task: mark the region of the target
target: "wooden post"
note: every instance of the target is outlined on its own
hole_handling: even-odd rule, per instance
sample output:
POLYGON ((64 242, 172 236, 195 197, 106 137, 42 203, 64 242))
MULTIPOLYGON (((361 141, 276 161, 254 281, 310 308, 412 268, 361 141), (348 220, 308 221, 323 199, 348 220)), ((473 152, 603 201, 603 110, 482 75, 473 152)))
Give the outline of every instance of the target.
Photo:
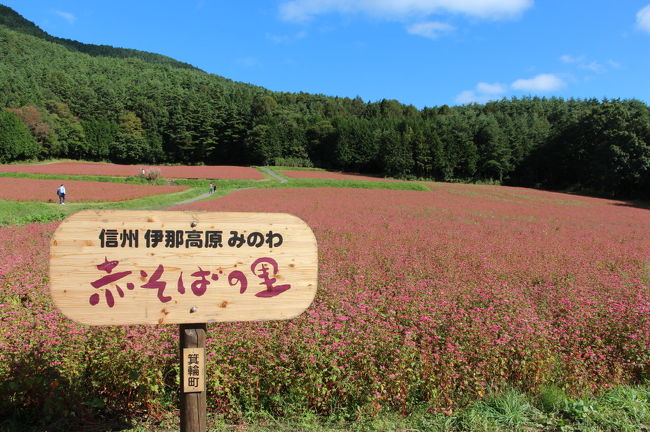
MULTIPOLYGON (((201 387, 194 392, 186 392, 184 389, 187 379, 188 369, 186 364, 184 368, 184 361, 183 348, 205 349, 206 323, 200 323, 198 324, 180 324, 180 342, 181 372, 180 397, 181 401, 180 408, 180 428, 181 432, 207 432, 207 422, 206 415, 207 411, 204 369, 203 372, 201 387)), ((205 362, 202 358, 202 366, 205 367, 205 362)))

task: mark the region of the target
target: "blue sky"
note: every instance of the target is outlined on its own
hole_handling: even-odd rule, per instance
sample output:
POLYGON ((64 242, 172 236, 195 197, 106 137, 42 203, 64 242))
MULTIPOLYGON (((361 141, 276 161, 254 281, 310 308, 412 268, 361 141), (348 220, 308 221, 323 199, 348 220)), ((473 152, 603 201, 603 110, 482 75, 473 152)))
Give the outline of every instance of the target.
POLYGON ((105 44, 160 53, 194 65, 210 73, 280 91, 317 93, 331 96, 352 97, 359 96, 366 101, 393 99, 419 107, 461 104, 528 95, 586 98, 636 98, 650 103, 650 0, 222 0, 110 0, 0 0, 52 35, 95 44, 105 44))

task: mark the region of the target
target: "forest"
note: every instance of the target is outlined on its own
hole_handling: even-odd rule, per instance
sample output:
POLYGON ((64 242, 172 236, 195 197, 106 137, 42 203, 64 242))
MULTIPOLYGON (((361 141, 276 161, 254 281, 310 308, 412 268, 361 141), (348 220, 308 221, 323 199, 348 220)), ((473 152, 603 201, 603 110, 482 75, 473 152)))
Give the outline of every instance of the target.
POLYGON ((235 82, 163 56, 135 50, 93 45, 52 37, 10 9, 0 5, 0 163, 37 159, 64 158, 131 163, 235 165, 282 165, 311 166, 398 178, 486 182, 584 193, 627 199, 646 199, 650 197, 650 106, 639 100, 570 99, 529 97, 508 99, 480 104, 417 108, 395 100, 365 101, 361 99, 299 93, 273 92, 257 86, 235 82))

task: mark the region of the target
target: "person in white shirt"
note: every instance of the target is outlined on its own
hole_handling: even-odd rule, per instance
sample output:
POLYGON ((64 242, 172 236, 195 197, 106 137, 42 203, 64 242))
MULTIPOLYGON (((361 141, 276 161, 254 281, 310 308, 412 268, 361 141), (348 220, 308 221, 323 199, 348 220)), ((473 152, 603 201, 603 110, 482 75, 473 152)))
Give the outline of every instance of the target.
POLYGON ((65 204, 65 200, 66 190, 64 184, 60 184, 62 185, 57 189, 57 194, 59 197, 59 201, 61 205, 64 205, 65 204))

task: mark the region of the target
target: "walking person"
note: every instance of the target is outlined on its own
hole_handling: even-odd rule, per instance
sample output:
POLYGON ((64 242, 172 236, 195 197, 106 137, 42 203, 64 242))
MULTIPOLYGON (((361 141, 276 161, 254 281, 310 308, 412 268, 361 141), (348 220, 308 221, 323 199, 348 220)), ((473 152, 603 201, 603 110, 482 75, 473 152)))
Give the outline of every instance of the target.
POLYGON ((59 188, 57 190, 57 194, 59 197, 60 206, 61 205, 65 205, 65 201, 66 189, 64 185, 65 184, 61 184, 59 188))

